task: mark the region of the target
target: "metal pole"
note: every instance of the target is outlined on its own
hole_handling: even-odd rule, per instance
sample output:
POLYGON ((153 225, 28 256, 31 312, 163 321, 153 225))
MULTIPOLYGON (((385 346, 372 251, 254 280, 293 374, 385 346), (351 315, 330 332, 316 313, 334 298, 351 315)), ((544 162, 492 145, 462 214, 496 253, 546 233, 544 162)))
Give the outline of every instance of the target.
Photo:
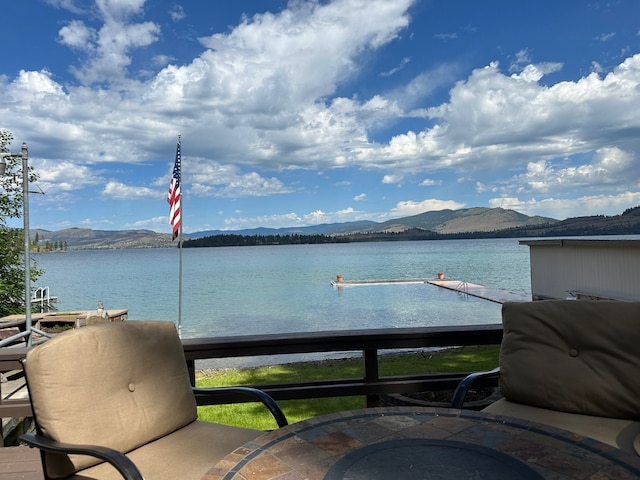
POLYGON ((29 151, 25 142, 22 142, 22 216, 24 220, 24 299, 25 321, 27 334, 27 346, 31 347, 31 288, 31 234, 29 231, 29 151))
MULTIPOLYGON (((179 228, 179 263, 178 308, 178 333, 180 338, 182 338, 182 274, 183 276, 182 267, 182 247, 183 243, 182 232, 182 227, 184 219, 184 215, 182 197, 183 187, 182 164, 182 153, 181 151, 180 195, 180 216, 181 218, 179 228)), ((181 133, 178 136, 178 141, 181 150, 181 133)))
MULTIPOLYGON (((182 235, 182 222, 181 220, 179 235, 179 282, 178 315, 178 332, 180 339, 182 336, 182 281, 183 272, 182 274, 183 267, 182 256, 182 246, 183 242, 182 235)), ((182 209, 181 214, 182 216, 182 209)))
POLYGON ((24 253, 25 291, 25 318, 27 337, 27 346, 31 347, 32 343, 31 329, 32 327, 31 308, 31 296, 30 273, 30 240, 29 217, 29 182, 28 159, 28 151, 27 144, 23 141, 21 150, 22 162, 23 186, 23 209, 24 231, 24 253))

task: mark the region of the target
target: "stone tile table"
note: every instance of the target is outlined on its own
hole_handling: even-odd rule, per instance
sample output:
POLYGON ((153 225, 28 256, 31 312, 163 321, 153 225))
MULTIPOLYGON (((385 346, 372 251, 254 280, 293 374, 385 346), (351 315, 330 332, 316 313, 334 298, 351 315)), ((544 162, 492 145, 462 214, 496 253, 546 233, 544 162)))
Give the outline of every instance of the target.
POLYGON ((232 452, 210 469, 203 480, 303 480, 451 479, 532 480, 536 479, 627 480, 640 478, 640 458, 590 439, 562 430, 518 419, 473 411, 422 407, 389 407, 348 411, 317 417, 266 433, 232 452))

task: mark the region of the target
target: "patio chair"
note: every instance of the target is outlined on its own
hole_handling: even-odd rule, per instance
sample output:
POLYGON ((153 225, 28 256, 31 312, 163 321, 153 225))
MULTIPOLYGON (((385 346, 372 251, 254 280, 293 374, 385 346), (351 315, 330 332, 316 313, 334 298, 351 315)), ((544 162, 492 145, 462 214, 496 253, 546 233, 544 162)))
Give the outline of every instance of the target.
POLYGON ((203 394, 211 395, 235 393, 263 403, 271 412, 279 426, 287 425, 287 420, 275 401, 264 392, 246 387, 231 387, 211 389, 195 389, 191 386, 182 344, 173 321, 127 321, 87 326, 64 332, 29 351, 24 362, 25 373, 37 431, 20 437, 27 444, 40 449, 46 479, 105 479, 150 480, 201 479, 215 463, 236 448, 260 435, 261 431, 206 422, 197 420, 196 397, 203 394))
POLYGON ((502 318, 504 333, 499 356, 499 367, 489 372, 474 373, 463 380, 455 391, 452 403, 452 408, 463 408, 466 391, 478 379, 499 376, 500 392, 504 397, 482 411, 499 414, 553 426, 593 439, 640 456, 640 382, 636 379, 640 368, 640 302, 548 300, 542 301, 502 304, 502 318))

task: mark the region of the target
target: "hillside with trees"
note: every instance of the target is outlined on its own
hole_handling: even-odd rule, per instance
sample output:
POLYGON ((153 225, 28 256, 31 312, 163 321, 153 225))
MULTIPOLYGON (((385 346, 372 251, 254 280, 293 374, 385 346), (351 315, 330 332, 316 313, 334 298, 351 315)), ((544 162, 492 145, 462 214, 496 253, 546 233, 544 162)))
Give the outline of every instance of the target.
MULTIPOLYGON (((624 211, 621 215, 607 216, 602 215, 570 218, 562 221, 546 217, 529 216, 507 209, 477 207, 466 209, 433 211, 383 222, 354 222, 274 229, 265 228, 234 231, 212 231, 191 233, 184 236, 184 247, 267 245, 350 242, 448 239, 461 238, 530 237, 640 234, 640 207, 634 207, 624 211)), ((37 235, 40 252, 75 249, 162 248, 177 247, 177 242, 171 242, 171 235, 146 230, 105 231, 80 228, 71 228, 58 231, 51 231, 39 229, 32 230, 32 235, 37 235)))

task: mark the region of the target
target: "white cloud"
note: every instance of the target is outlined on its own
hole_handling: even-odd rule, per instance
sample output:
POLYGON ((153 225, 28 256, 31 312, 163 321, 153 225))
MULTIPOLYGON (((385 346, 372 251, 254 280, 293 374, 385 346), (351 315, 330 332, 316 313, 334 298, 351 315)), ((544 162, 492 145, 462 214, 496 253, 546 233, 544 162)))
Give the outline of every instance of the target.
POLYGON ((224 219, 225 226, 224 230, 238 230, 248 228, 266 227, 271 228, 275 228, 286 227, 299 224, 300 218, 296 213, 288 213, 287 214, 255 216, 253 217, 228 217, 224 219))
POLYGON ((154 230, 158 228, 167 224, 167 215, 163 216, 159 216, 134 222, 127 224, 127 228, 140 229, 150 229, 154 230))
POLYGON ((640 205, 640 192, 625 192, 615 195, 602 195, 584 196, 577 198, 557 198, 551 197, 540 200, 533 198, 524 201, 516 197, 493 198, 489 202, 489 206, 515 210, 531 216, 537 215, 560 219, 592 215, 618 215, 623 211, 631 206, 640 205))
POLYGON ((606 187, 622 191, 628 188, 637 188, 640 175, 637 171, 637 161, 633 154, 615 147, 604 147, 595 151, 590 162, 580 164, 576 166, 557 165, 551 161, 541 160, 534 162, 530 162, 527 166, 526 172, 514 178, 508 188, 513 191, 525 192, 533 194, 562 194, 570 187, 572 191, 576 188, 584 190, 606 187))
POLYGON ((456 201, 450 200, 428 199, 419 202, 411 201, 405 201, 397 203, 396 207, 391 210, 390 216, 393 218, 408 216, 419 214, 428 211, 435 211, 447 209, 456 210, 464 207, 464 204, 456 201))
POLYGON ((364 193, 360 193, 362 194, 357 195, 354 197, 354 201, 362 201, 366 200, 367 195, 364 193))
POLYGON ((126 185, 123 183, 115 181, 108 181, 102 192, 102 195, 110 199, 123 200, 129 200, 137 198, 159 198, 164 195, 166 198, 166 191, 160 192, 151 188, 145 187, 126 185))
POLYGON ((177 22, 186 18, 186 14, 183 7, 180 5, 174 5, 170 11, 169 14, 172 20, 172 21, 177 22))
POLYGON ((465 82, 460 82, 450 91, 450 102, 429 110, 430 117, 439 122, 432 127, 419 132, 412 131, 394 136, 387 145, 366 146, 360 150, 360 156, 370 167, 391 168, 407 172, 434 171, 444 169, 453 169, 467 173, 525 166, 529 163, 594 151, 609 146, 614 142, 619 145, 628 145, 635 150, 640 148, 636 132, 640 125, 640 111, 632 106, 640 103, 640 54, 629 58, 602 79, 595 72, 575 82, 565 81, 549 87, 540 84, 533 79, 558 67, 553 64, 532 68, 524 79, 523 74, 506 77, 494 65, 475 70, 465 82))
MULTIPOLYGON (((196 160, 189 171, 189 180, 192 185, 190 192, 199 196, 221 197, 230 198, 267 196, 277 194, 291 193, 295 190, 286 186, 277 177, 266 178, 255 172, 243 173, 236 165, 221 165, 216 162, 208 162, 196 160)), ((168 179, 164 183, 168 184, 168 179)))
POLYGON ((368 217, 350 207, 333 212, 325 212, 321 210, 314 211, 301 215, 292 212, 284 214, 249 217, 230 217, 225 219, 225 229, 232 230, 237 230, 247 228, 255 228, 260 226, 264 226, 270 228, 279 228, 300 226, 315 225, 327 223, 338 223, 363 219, 368 217))
POLYGON ((48 194, 55 195, 65 191, 71 191, 102 184, 103 180, 97 176, 95 172, 87 166, 77 165, 68 161, 59 161, 43 160, 35 163, 39 176, 38 185, 48 194))
POLYGON ((79 0, 45 0, 45 2, 56 8, 66 10, 75 14, 82 14, 86 13, 85 10, 85 6, 80 3, 79 0))
POLYGON ((611 32, 607 33, 604 33, 595 38, 601 42, 605 42, 609 40, 615 36, 615 32, 611 32))
POLYGON ((454 32, 448 32, 446 33, 442 33, 434 34, 434 38, 438 39, 439 40, 446 40, 444 41, 450 40, 454 40, 458 38, 458 34, 454 32))
POLYGON ((516 53, 515 63, 518 64, 527 64, 531 62, 530 52, 529 49, 522 49, 516 53))
POLYGON ((78 20, 74 20, 69 22, 66 26, 61 28, 59 32, 59 41, 63 44, 73 49, 87 49, 87 46, 93 44, 97 36, 95 31, 89 28, 82 22, 78 20))
POLYGON ((442 180, 436 180, 427 178, 420 182, 420 186, 428 186, 426 187, 433 186, 438 186, 443 184, 442 180))
POLYGON ((138 48, 147 46, 158 40, 160 32, 160 27, 152 22, 133 23, 132 20, 142 12, 145 0, 133 0, 125 2, 117 0, 98 0, 96 4, 103 23, 99 28, 92 27, 80 20, 72 20, 59 30, 59 39, 60 43, 76 50, 84 52, 87 56, 87 62, 79 67, 72 67, 71 72, 85 85, 105 82, 121 84, 127 77, 127 68, 131 62, 131 52, 138 48))
POLYGON ((403 175, 397 175, 389 174, 383 176, 382 181, 383 184, 400 184, 404 178, 403 175))
POLYGON ((383 77, 389 77, 393 75, 404 68, 410 61, 411 59, 408 57, 404 57, 406 58, 403 58, 398 66, 394 68, 384 72, 381 72, 379 75, 383 77))

